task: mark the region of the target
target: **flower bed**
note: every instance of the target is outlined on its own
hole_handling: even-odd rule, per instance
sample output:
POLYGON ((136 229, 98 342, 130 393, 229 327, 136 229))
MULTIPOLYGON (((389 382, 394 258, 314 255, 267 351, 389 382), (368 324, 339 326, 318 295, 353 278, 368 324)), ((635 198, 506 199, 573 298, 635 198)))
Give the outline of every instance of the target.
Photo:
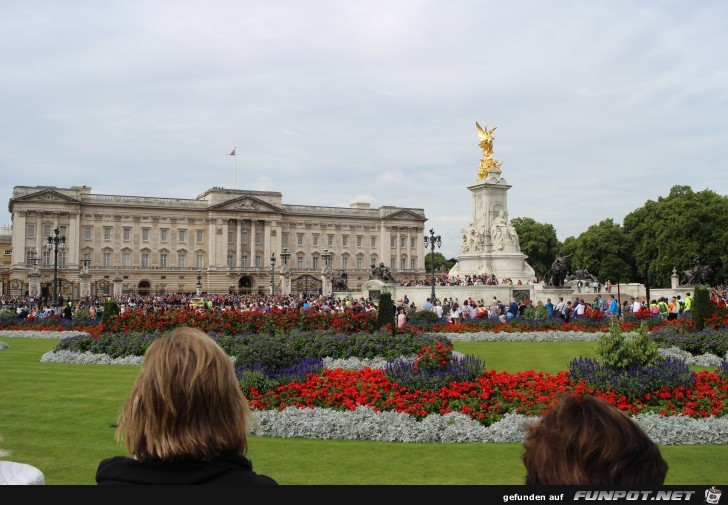
MULTIPOLYGON (((551 374, 533 371, 512 374, 488 371, 468 380, 457 379, 434 388, 431 380, 418 380, 422 387, 414 388, 406 373, 395 380, 385 370, 389 362, 370 354, 366 365, 354 366, 364 360, 355 354, 379 348, 366 340, 384 337, 390 329, 378 333, 368 326, 373 321, 371 315, 304 313, 277 313, 267 316, 255 312, 235 320, 233 312, 194 316, 194 311, 180 310, 148 318, 133 312, 92 329, 94 340, 77 335, 75 340, 90 348, 56 349, 43 357, 42 361, 59 361, 77 356, 87 363, 100 356, 110 364, 138 364, 145 344, 168 328, 185 324, 201 327, 212 334, 220 329, 226 346, 232 346, 249 329, 262 330, 270 339, 295 334, 299 353, 311 349, 335 349, 338 355, 325 357, 325 369, 264 388, 247 385, 244 389, 260 421, 253 433, 275 436, 296 436, 318 430, 319 436, 342 438, 369 438, 375 432, 385 439, 405 441, 429 441, 428 436, 440 441, 520 441, 524 423, 539 416, 551 406, 557 395, 568 392, 600 395, 654 431, 648 433, 659 443, 728 443, 728 370, 725 360, 715 355, 708 355, 717 369, 697 373, 689 386, 664 387, 627 398, 609 389, 592 387, 584 380, 577 381, 568 371, 551 374), (325 346, 308 334, 313 326, 324 340, 328 338, 320 328, 333 326, 358 344, 355 352, 340 346, 344 338, 330 339, 325 346)), ((435 337, 417 328, 408 328, 408 338, 419 338, 424 342, 495 340, 517 341, 597 340, 604 332, 595 323, 560 325, 557 330, 547 329, 552 321, 529 323, 524 320, 518 325, 447 325, 437 328, 451 332, 435 337)), ((692 338, 686 339, 694 349, 721 349, 720 336, 708 332, 704 346, 692 338)), ((687 352, 674 346, 660 351, 663 355, 678 354, 687 352)), ((404 346, 400 352, 406 354, 414 348, 404 346)), ((391 339, 386 347, 402 345, 391 339)), ((680 339, 664 340, 679 346, 680 339)), ((635 328, 627 322, 622 329, 635 328)), ((472 369, 472 364, 463 363, 466 369, 472 369)))

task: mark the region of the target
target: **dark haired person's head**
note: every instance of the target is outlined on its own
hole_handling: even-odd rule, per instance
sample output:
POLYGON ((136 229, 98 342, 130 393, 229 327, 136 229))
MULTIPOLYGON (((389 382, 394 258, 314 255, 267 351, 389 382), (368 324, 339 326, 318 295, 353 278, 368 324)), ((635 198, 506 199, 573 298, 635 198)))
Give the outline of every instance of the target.
POLYGON ((564 485, 663 485, 668 468, 657 446, 636 422, 605 400, 588 395, 569 395, 563 397, 538 421, 528 427, 524 443, 525 451, 522 457, 527 473, 525 484, 564 485))

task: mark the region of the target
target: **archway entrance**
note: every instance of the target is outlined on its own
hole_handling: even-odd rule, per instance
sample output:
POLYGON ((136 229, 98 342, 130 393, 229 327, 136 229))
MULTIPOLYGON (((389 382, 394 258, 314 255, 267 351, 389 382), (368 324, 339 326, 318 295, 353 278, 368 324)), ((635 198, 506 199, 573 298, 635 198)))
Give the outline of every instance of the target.
POLYGON ((252 293, 252 283, 250 277, 246 276, 239 277, 237 288, 239 294, 245 294, 252 293))
POLYGON ((139 295, 146 296, 144 295, 149 295, 151 291, 151 286, 149 281, 147 280, 143 280, 138 283, 138 287, 137 287, 139 295))

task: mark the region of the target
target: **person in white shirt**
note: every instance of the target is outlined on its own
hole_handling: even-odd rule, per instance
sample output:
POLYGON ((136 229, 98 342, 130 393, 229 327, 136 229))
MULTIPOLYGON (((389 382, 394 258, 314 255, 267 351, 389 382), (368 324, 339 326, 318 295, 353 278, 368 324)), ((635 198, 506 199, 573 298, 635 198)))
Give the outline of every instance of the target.
POLYGON ((632 305, 632 312, 635 313, 639 312, 642 308, 641 304, 638 299, 632 298, 631 297, 632 305))
POLYGON ((443 310, 442 303, 438 300, 434 306, 434 310, 437 315, 438 319, 442 320, 443 316, 443 310))

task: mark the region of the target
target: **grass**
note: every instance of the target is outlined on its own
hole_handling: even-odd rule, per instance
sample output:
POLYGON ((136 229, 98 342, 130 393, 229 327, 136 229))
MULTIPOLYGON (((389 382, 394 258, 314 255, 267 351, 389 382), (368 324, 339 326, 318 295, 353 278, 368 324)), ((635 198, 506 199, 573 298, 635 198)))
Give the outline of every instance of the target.
MULTIPOLYGON (((57 339, 3 338, 11 347, 0 352, 0 446, 11 451, 9 460, 27 463, 42 469, 48 485, 93 485, 97 465, 103 458, 126 453, 114 438, 114 427, 119 408, 129 393, 139 367, 40 363, 40 357, 56 345, 57 339)), ((521 461, 522 447, 518 444, 442 444, 436 443, 416 444, 347 440, 283 439, 251 436, 249 457, 253 460, 255 471, 272 476, 283 485, 450 485, 511 485, 524 483, 525 473, 521 461)), ((539 343, 468 342, 454 344, 457 351, 480 356, 489 368, 513 372, 537 368, 552 373, 564 369, 572 357, 593 353, 595 344, 579 342, 557 343, 553 342, 539 343)), ((695 445, 691 446, 662 446, 661 450, 670 467, 666 485, 705 485, 724 481, 728 458, 728 445, 695 445)))

